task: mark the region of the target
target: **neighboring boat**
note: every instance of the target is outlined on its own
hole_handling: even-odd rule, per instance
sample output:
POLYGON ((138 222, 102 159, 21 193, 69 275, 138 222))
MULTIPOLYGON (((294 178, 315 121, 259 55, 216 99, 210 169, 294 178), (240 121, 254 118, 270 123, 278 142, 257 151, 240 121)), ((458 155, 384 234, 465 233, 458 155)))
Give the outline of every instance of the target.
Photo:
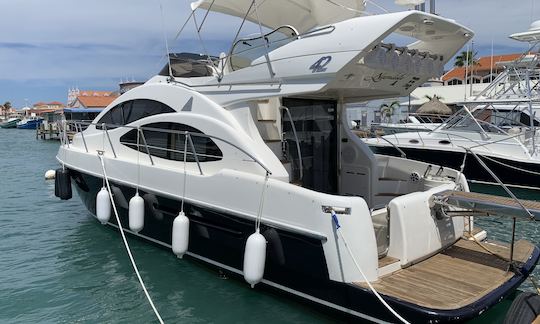
MULTIPOLYGON (((464 166, 464 173, 471 182, 486 184, 497 184, 497 180, 485 168, 482 164, 487 165, 502 182, 510 186, 540 191, 540 135, 539 131, 540 91, 534 78, 540 71, 540 42, 534 41, 525 53, 502 73, 481 93, 475 98, 461 104, 464 108, 434 130, 426 133, 414 132, 396 134, 363 140, 377 153, 402 156, 403 151, 408 158, 458 169, 464 166), (477 155, 482 161, 473 155, 477 155)), ((529 32, 511 35, 517 40, 528 40, 519 35, 540 39, 540 22, 536 22, 529 32)))
POLYGON ((34 130, 38 128, 43 122, 43 118, 39 117, 31 116, 33 117, 26 118, 18 122, 16 126, 19 129, 32 129, 34 130))
POLYGON ((11 118, 6 121, 1 123, 0 124, 0 128, 16 128, 18 123, 22 119, 16 118, 11 118))
POLYGON ((351 130, 345 115, 346 103, 368 98, 404 96, 431 77, 441 73, 442 67, 472 36, 472 32, 448 19, 416 11, 360 17, 363 9, 360 1, 268 1, 257 4, 251 0, 202 0, 192 4, 193 9, 208 9, 257 22, 273 31, 265 35, 236 39, 229 55, 215 57, 190 54, 171 55, 170 62, 159 75, 116 99, 90 124, 71 122, 78 131, 70 142, 65 138, 56 157, 65 169, 57 170, 56 195, 63 199, 71 198, 69 176, 86 207, 105 225, 120 226, 110 208, 109 189, 124 231, 173 250, 178 256, 187 255, 245 279, 250 285, 261 284, 368 321, 396 321, 393 311, 413 323, 460 322, 478 316, 515 290, 528 277, 538 260, 540 251, 532 243, 521 241, 513 246, 495 243, 488 248, 508 259, 508 263, 482 249, 479 244, 467 238, 477 233, 470 213, 454 214, 450 203, 468 195, 466 178, 455 170, 395 157, 375 155, 351 130), (401 46, 384 43, 391 33, 418 37, 413 44, 401 46))
POLYGON ((424 115, 410 114, 407 118, 405 122, 395 123, 372 123, 370 129, 371 127, 371 133, 379 135, 384 135, 400 133, 407 132, 428 132, 433 130, 439 127, 449 116, 428 115, 424 115))

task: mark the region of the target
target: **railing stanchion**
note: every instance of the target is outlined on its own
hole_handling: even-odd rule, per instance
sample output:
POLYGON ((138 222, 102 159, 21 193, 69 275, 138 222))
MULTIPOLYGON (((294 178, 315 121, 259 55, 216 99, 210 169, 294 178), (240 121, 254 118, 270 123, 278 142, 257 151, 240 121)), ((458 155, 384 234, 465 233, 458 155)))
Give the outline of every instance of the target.
POLYGON ((303 162, 300 145, 299 139, 297 133, 295 124, 289 109, 285 106, 281 106, 280 108, 286 111, 288 118, 290 121, 293 132, 295 139, 298 156, 299 160, 299 164, 300 180, 303 180, 303 162))
POLYGON ((82 126, 82 124, 79 124, 81 136, 83 141, 83 143, 85 147, 85 149, 87 153, 89 152, 88 149, 86 141, 84 136, 84 132, 82 126))
MULTIPOLYGON (((141 139, 143 140, 146 151, 149 158, 152 166, 154 165, 153 159, 151 155, 148 147, 147 142, 145 138, 144 133, 139 126, 138 128, 137 126, 137 130, 140 134, 141 139)), ((139 147, 137 147, 137 150, 139 150, 139 147)))
POLYGON ((67 132, 67 123, 65 123, 64 133, 65 139, 65 145, 66 143, 69 150, 70 147, 69 140, 69 136, 67 132))
MULTIPOLYGON (((143 129, 152 131, 168 133, 169 134, 177 134, 187 136, 190 146, 190 150, 194 156, 201 174, 202 176, 203 173, 199 158, 199 154, 197 154, 192 137, 195 136, 218 141, 230 146, 244 154, 263 169, 270 175, 273 173, 257 158, 239 146, 225 139, 210 135, 199 133, 192 133, 188 131, 184 131, 164 130, 156 128, 135 126, 118 125, 114 127, 119 127, 137 130, 139 133, 146 152, 152 165, 155 165, 143 129)), ((102 127, 105 134, 111 147, 114 157, 118 157, 115 150, 107 129, 105 123, 98 124, 91 122, 80 122, 63 120, 61 123, 61 141, 70 148, 68 134, 68 126, 72 125, 71 128, 75 127, 78 133, 78 128, 81 127, 81 134, 86 151, 89 152, 86 140, 81 125, 102 127)), ((153 149, 164 150, 180 153, 180 151, 157 147, 152 147, 153 149)), ((137 146, 137 150, 141 149, 137 146)))
POLYGON ((103 124, 103 128, 107 137, 109 143, 115 159, 116 157, 117 159, 117 156, 113 145, 111 140, 107 129, 106 124, 103 124))
POLYGON ((196 162, 201 175, 203 175, 203 173, 198 156, 195 149, 191 136, 187 131, 186 134, 186 135, 189 143, 196 162))
POLYGON ((385 141, 395 148, 400 154, 402 158, 406 158, 406 156, 405 152, 401 149, 395 144, 389 140, 383 137, 379 136, 376 138, 379 138, 385 141))

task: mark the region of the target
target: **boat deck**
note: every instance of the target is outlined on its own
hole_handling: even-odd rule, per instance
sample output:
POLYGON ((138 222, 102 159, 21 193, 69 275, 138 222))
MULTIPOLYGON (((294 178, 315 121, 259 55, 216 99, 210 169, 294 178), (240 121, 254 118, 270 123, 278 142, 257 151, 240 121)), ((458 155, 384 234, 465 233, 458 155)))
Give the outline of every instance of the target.
MULTIPOLYGON (((462 307, 472 303, 486 295, 510 279, 515 274, 507 271, 509 263, 488 252, 475 242, 462 239, 446 250, 418 263, 388 275, 373 283, 374 287, 379 293, 432 309, 453 309, 462 307)), ((525 263, 534 251, 534 245, 526 241, 519 241, 515 243, 514 254, 514 260, 519 263, 525 263)), ((509 245, 501 243, 494 244, 483 243, 489 250, 509 259, 509 245)), ((357 285, 367 289, 366 283, 355 283, 357 285)))

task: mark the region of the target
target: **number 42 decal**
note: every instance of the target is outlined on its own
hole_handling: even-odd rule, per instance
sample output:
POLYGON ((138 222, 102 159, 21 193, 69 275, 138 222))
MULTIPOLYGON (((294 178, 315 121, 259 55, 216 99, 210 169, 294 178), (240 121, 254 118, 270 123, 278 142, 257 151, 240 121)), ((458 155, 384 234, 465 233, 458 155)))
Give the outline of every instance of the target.
POLYGON ((312 73, 324 72, 328 69, 326 69, 327 65, 331 62, 332 58, 331 56, 325 56, 323 57, 322 57, 309 67, 310 70, 312 70, 312 73))

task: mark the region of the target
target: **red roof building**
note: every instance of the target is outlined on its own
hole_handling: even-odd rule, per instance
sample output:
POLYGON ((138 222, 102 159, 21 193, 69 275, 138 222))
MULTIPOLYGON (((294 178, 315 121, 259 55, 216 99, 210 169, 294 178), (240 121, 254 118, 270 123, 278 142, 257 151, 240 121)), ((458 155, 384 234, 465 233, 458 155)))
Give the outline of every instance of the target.
POLYGON ((477 60, 477 64, 470 66, 466 69, 465 67, 456 67, 443 75, 442 79, 445 85, 452 85, 463 84, 467 71, 467 83, 470 83, 472 77, 472 83, 489 83, 500 73, 504 70, 504 63, 512 62, 520 58, 523 54, 507 54, 505 55, 498 55, 481 57, 477 60))
POLYGON ((117 92, 109 91, 79 90, 78 88, 68 90, 68 108, 104 108, 118 97, 119 95, 117 92))
POLYGON ((41 102, 35 103, 33 106, 33 110, 58 110, 64 108, 64 104, 60 102, 56 101, 54 101, 49 103, 41 102))
POLYGON ((76 100, 73 106, 75 108, 104 108, 106 107, 115 100, 118 96, 114 95, 109 95, 111 96, 77 96, 76 100))

